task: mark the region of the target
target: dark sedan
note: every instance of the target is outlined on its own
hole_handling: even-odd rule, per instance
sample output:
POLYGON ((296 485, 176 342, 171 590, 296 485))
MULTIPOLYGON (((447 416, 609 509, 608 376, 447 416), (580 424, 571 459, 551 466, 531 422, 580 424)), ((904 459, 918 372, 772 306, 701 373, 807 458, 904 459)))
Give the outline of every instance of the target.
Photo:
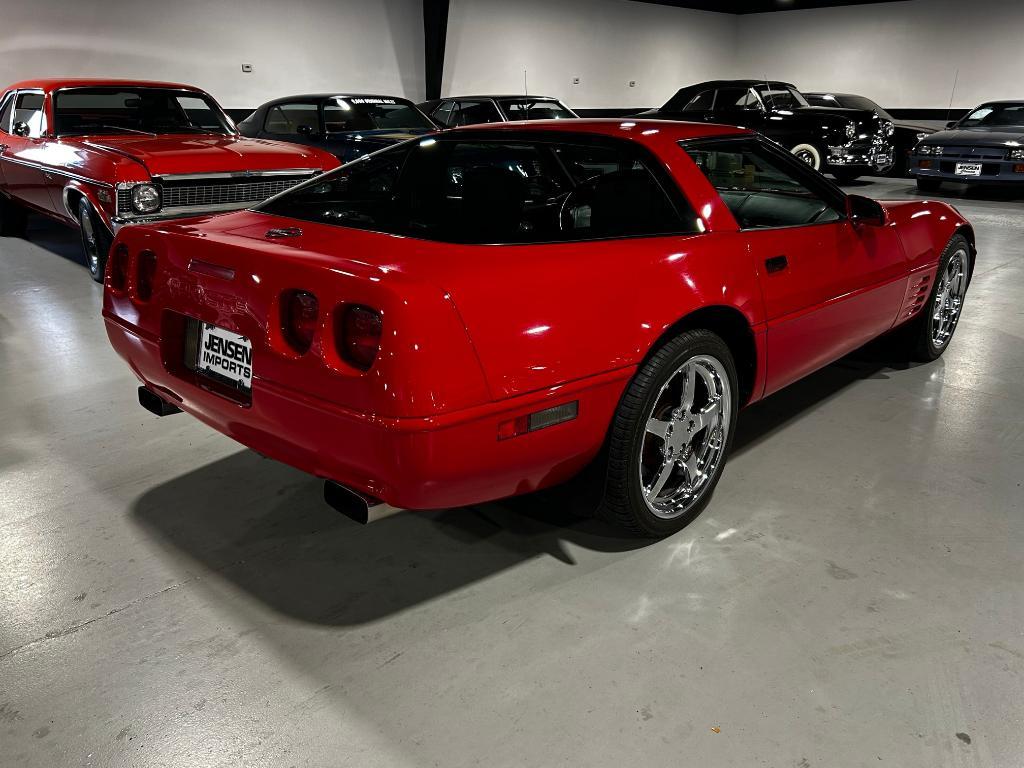
POLYGON ((911 157, 911 171, 917 178, 917 187, 924 192, 935 192, 943 181, 972 184, 985 183, 993 184, 1024 183, 1024 101, 1001 101, 982 104, 959 121, 948 124, 947 129, 928 136, 917 145, 911 157))
POLYGON ((863 96, 853 94, 833 93, 804 93, 809 105, 823 107, 836 107, 874 111, 879 117, 893 123, 894 129, 891 139, 893 146, 892 164, 876 167, 876 172, 882 175, 901 177, 907 176, 909 169, 909 157, 917 143, 922 139, 935 132, 934 128, 927 127, 899 121, 874 101, 863 96))
POLYGON ((435 130, 437 126, 409 100, 391 96, 356 94, 308 94, 282 98, 263 104, 237 126, 244 136, 285 141, 317 147, 332 153, 345 162, 398 142, 435 130))
POLYGON ((456 96, 425 102, 419 105, 420 109, 441 125, 446 127, 499 122, 528 120, 567 119, 578 118, 573 111, 553 97, 517 95, 479 95, 475 96, 456 96))

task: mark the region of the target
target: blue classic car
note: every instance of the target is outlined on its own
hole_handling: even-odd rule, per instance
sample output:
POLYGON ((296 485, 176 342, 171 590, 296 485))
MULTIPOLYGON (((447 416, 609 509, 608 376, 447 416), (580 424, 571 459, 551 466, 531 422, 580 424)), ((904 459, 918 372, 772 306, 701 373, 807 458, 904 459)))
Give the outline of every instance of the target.
POLYGON ((357 94, 307 94, 280 98, 262 105, 238 124, 239 132, 248 137, 280 140, 317 147, 332 153, 345 162, 398 142, 436 130, 438 126, 410 101, 392 96, 357 94))
POLYGON ((917 144, 910 159, 910 172, 916 176, 918 188, 924 192, 935 192, 944 181, 971 184, 986 183, 991 184, 1024 183, 1024 101, 1000 101, 986 103, 976 108, 961 120, 948 124, 946 130, 929 135, 917 144))

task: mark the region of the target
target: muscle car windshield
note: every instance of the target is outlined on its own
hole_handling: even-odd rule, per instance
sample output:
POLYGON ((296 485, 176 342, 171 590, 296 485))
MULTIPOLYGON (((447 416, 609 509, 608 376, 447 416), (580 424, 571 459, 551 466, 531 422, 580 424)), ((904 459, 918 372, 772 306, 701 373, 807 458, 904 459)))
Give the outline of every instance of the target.
POLYGON ((799 92, 791 88, 777 87, 770 87, 766 84, 753 87, 769 109, 780 110, 795 109, 810 105, 799 92))
POLYGON ((230 134, 234 133, 219 107, 205 95, 196 91, 146 87, 96 87, 61 90, 55 93, 55 129, 58 136, 112 134, 145 134, 150 135, 196 133, 230 134))
POLYGON ((576 116, 556 100, 548 100, 519 98, 521 99, 499 99, 498 102, 510 120, 564 119, 570 119, 576 116))
POLYGON ((988 104, 978 108, 961 120, 956 127, 997 126, 1001 127, 1024 126, 1024 103, 1005 103, 1003 104, 988 104))
POLYGON ((326 132, 333 133, 367 130, 400 129, 432 129, 436 127, 420 112, 413 105, 393 99, 380 97, 357 97, 345 98, 339 97, 329 100, 324 106, 324 116, 326 132))

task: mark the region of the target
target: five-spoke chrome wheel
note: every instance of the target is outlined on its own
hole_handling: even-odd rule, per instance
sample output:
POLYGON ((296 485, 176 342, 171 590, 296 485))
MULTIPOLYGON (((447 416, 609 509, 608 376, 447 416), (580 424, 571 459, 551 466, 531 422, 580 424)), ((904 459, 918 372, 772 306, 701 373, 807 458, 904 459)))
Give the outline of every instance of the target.
POLYGON ((941 275, 935 294, 932 309, 932 320, 931 339, 935 349, 942 349, 949 341, 957 324, 967 290, 969 269, 967 261, 968 257, 967 250, 961 247, 952 254, 941 275))
POLYGON ((661 388, 648 413, 639 456, 639 471, 642 491, 649 510, 660 519, 672 519, 685 514, 707 491, 723 457, 732 415, 732 397, 729 378, 721 361, 709 355, 699 355, 686 360, 668 379, 661 388))

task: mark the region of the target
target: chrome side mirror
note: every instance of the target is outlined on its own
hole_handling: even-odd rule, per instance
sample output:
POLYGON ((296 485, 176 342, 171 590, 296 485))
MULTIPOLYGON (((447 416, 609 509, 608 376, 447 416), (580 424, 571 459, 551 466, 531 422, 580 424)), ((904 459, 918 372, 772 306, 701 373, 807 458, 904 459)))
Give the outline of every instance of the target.
POLYGON ((884 226, 886 222, 886 216, 884 208, 875 200, 858 195, 849 195, 847 199, 848 217, 852 223, 873 226, 884 226))
POLYGON ((12 131, 14 135, 21 137, 28 137, 30 134, 30 126, 25 122, 18 121, 14 123, 12 131))

